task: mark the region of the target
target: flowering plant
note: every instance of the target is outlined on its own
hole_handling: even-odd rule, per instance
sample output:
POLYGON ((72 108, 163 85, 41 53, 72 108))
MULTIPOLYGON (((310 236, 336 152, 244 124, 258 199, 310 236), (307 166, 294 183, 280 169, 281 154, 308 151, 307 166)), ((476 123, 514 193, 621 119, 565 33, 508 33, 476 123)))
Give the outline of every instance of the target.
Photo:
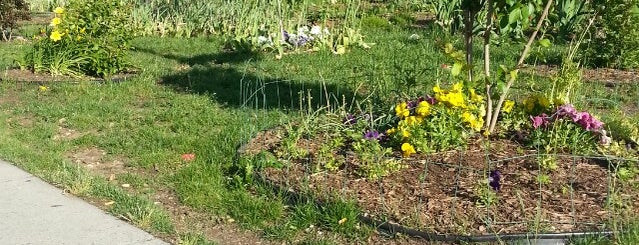
POLYGON ((480 131, 484 122, 483 115, 484 107, 483 98, 471 88, 465 93, 463 83, 456 83, 449 89, 443 89, 438 85, 433 87, 434 96, 427 95, 413 100, 400 102, 394 108, 396 120, 395 126, 385 131, 392 143, 400 148, 404 156, 408 157, 412 154, 420 152, 433 152, 452 148, 463 145, 470 136, 480 131))
POLYGON ((48 27, 42 30, 40 35, 34 37, 35 41, 33 47, 24 57, 23 65, 35 71, 46 71, 54 74, 73 75, 77 76, 81 75, 108 76, 128 69, 130 65, 126 60, 126 56, 129 49, 129 41, 132 37, 127 27, 130 16, 130 7, 120 0, 93 0, 91 1, 71 1, 66 8, 58 7, 54 9, 54 15, 48 27))

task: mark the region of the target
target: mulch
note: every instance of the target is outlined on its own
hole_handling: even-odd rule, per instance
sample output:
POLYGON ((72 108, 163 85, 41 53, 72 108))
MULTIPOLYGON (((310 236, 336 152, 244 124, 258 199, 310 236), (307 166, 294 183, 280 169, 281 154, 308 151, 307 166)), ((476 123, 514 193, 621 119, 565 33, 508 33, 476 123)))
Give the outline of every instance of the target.
MULTIPOLYGON (((636 216, 639 210, 638 194, 632 186, 638 179, 625 182, 610 182, 616 178, 610 174, 608 161, 588 157, 561 155, 555 156, 558 168, 552 171, 542 170, 549 178, 549 183, 540 184, 538 178, 540 171, 537 152, 523 147, 516 142, 504 139, 487 141, 480 139, 470 142, 466 149, 427 155, 423 154, 401 159, 404 169, 378 180, 371 180, 358 176, 353 152, 345 151, 345 166, 337 172, 313 171, 315 164, 312 159, 320 139, 307 139, 298 141, 298 146, 308 150, 310 157, 305 159, 291 159, 284 168, 266 168, 258 173, 269 182, 287 190, 325 200, 336 197, 354 200, 368 217, 402 225, 413 229, 439 234, 472 235, 593 231, 600 231, 612 220, 628 215, 636 216), (492 170, 498 170, 502 173, 501 190, 494 193, 498 200, 493 204, 482 205, 482 194, 478 189, 488 187, 488 173, 492 170), (609 205, 611 191, 615 193, 615 209, 609 205)), ((264 150, 275 152, 284 133, 280 128, 262 132, 240 149, 243 154, 252 155, 264 150)))

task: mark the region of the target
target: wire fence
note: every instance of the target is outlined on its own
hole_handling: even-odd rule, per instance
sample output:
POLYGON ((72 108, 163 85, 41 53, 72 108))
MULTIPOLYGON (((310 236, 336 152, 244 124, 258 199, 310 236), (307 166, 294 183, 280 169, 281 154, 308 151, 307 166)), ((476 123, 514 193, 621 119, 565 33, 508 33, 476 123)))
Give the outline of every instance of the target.
MULTIPOLYGON (((475 143, 462 150, 404 158, 399 157, 386 160, 400 161, 404 168, 388 176, 375 179, 368 179, 358 175, 358 161, 353 152, 341 151, 342 167, 336 171, 329 171, 318 167, 318 143, 309 138, 297 143, 298 150, 307 154, 303 157, 289 157, 277 159, 283 163, 280 168, 268 167, 258 172, 259 178, 281 190, 323 202, 337 200, 354 201, 362 211, 361 219, 376 226, 395 232, 400 232, 430 240, 453 241, 482 241, 512 239, 532 236, 539 238, 573 237, 596 234, 609 235, 616 225, 626 221, 637 214, 636 177, 621 179, 617 171, 624 166, 636 166, 639 160, 609 156, 593 156, 562 154, 544 154, 531 150, 525 150, 515 143, 502 140, 475 143), (555 161, 556 169, 543 168, 543 161, 555 161)), ((243 154, 254 148, 257 142, 253 140, 238 151, 243 154)), ((261 148, 274 150, 273 146, 280 144, 271 142, 271 146, 261 148)))

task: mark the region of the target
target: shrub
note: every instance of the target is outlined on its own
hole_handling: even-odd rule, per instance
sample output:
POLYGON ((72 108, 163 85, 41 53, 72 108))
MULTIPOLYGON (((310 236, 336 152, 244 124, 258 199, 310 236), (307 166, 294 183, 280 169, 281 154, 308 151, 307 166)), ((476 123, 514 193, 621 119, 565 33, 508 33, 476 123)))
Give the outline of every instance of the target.
POLYGON ((49 26, 41 31, 41 35, 37 37, 32 49, 25 55, 24 62, 26 66, 37 72, 46 71, 53 74, 76 75, 107 76, 124 71, 129 67, 126 57, 129 46, 129 42, 132 36, 127 25, 130 18, 130 7, 119 0, 107 0, 103 1, 93 0, 89 2, 79 1, 70 1, 67 10, 59 7, 55 9, 55 15, 49 26))
POLYGON ((29 5, 23 0, 0 0, 0 31, 2 34, 3 40, 8 40, 7 34, 11 35, 11 29, 16 28, 17 21, 22 20, 26 20, 30 19, 29 10, 29 5))
POLYGON ((622 68, 635 68, 639 67, 639 50, 635 47, 639 47, 639 0, 597 0, 593 2, 595 10, 599 13, 599 17, 595 20, 594 27, 591 32, 592 45, 587 49, 585 54, 591 65, 622 68))

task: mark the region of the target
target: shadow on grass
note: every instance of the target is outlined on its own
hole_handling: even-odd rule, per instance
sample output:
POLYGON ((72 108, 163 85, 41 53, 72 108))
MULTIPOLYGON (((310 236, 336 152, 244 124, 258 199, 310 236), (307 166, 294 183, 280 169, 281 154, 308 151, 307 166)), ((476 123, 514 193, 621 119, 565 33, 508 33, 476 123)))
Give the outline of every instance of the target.
POLYGON ((218 53, 189 56, 184 56, 169 54, 162 54, 155 50, 137 48, 138 51, 152 54, 177 61, 179 65, 177 71, 161 77, 160 84, 170 87, 178 91, 187 93, 204 94, 210 96, 212 100, 228 107, 263 109, 284 109, 288 110, 307 109, 313 110, 328 105, 327 100, 330 100, 330 105, 336 105, 341 103, 343 97, 352 98, 353 92, 345 86, 323 83, 319 80, 309 81, 288 80, 284 78, 275 78, 257 74, 254 67, 248 63, 260 62, 262 55, 254 52, 238 52, 222 51, 218 53))

